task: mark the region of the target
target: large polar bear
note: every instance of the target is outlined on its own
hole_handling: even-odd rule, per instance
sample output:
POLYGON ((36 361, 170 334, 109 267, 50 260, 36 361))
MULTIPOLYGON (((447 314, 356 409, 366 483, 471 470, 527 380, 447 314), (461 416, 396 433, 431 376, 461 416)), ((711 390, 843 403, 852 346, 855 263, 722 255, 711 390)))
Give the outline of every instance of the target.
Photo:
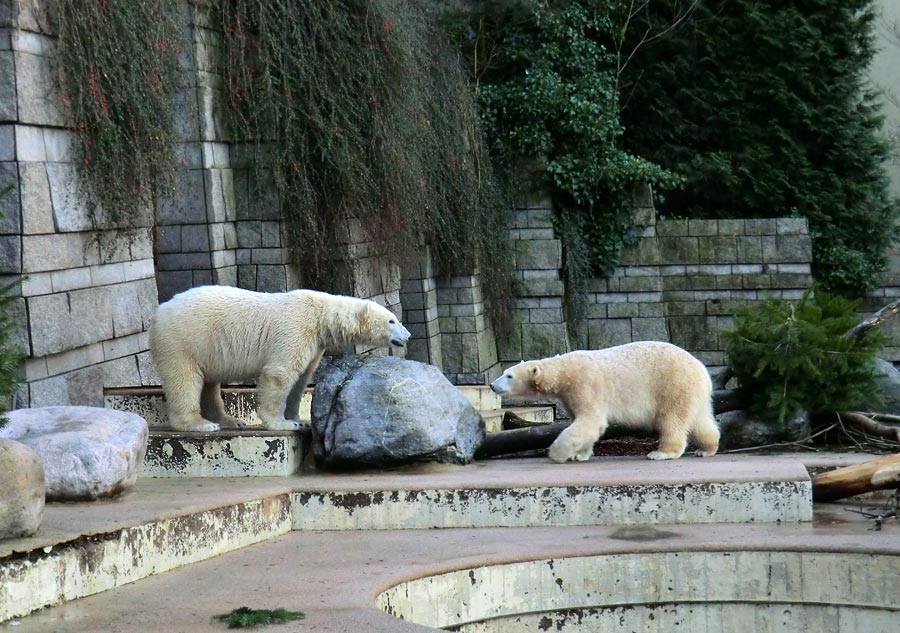
POLYGON ((648 458, 658 460, 679 458, 684 453, 689 436, 698 447, 697 455, 705 457, 714 455, 718 451, 719 430, 713 415, 711 400, 712 383, 706 367, 688 352, 672 344, 661 342, 636 342, 595 351, 577 351, 541 360, 523 362, 505 371, 490 387, 500 395, 549 396, 559 399, 574 418, 573 423, 561 433, 550 447, 549 456, 555 462, 587 461, 593 455, 593 445, 605 432, 609 423, 656 431, 660 435, 659 449, 648 454, 648 458))
POLYGON ((189 431, 212 431, 243 426, 240 420, 226 414, 220 392, 220 384, 257 379, 257 414, 268 429, 291 430, 300 428, 297 419, 300 397, 327 348, 359 344, 403 347, 411 335, 392 312, 372 301, 301 289, 283 293, 263 293, 223 286, 202 286, 182 292, 158 307, 149 335, 151 352, 160 377, 168 405, 170 423, 173 429, 189 431))

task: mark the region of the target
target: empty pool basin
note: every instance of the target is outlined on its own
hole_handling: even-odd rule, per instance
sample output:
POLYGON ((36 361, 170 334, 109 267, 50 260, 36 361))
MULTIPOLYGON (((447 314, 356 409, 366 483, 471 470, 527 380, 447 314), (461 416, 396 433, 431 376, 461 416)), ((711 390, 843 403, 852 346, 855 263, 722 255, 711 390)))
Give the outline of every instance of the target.
POLYGON ((600 555, 524 562, 463 569, 403 582, 381 593, 377 598, 379 608, 401 619, 434 628, 471 633, 517 633, 547 631, 670 633, 677 630, 692 633, 750 632, 889 633, 900 631, 900 556, 856 553, 779 551, 704 551, 600 555))

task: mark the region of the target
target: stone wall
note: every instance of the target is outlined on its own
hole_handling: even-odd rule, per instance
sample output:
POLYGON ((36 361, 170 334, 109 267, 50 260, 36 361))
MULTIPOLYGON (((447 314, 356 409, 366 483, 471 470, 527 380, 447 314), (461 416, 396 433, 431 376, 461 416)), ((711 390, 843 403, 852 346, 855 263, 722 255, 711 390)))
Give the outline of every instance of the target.
POLYGON ((1 200, 3 215, 0 225, 0 270, 6 281, 21 280, 17 309, 21 325, 21 340, 29 356, 24 366, 25 383, 17 395, 17 406, 77 403, 102 405, 102 387, 140 385, 156 381, 148 362, 146 330, 157 300, 154 272, 150 209, 145 209, 140 226, 128 228, 110 226, 104 231, 95 231, 85 203, 79 194, 77 170, 72 153, 73 136, 66 126, 50 87, 48 58, 55 54, 54 41, 31 8, 33 3, 0 0, 0 189, 12 184, 12 192, 1 200))
POLYGON ((608 277, 593 279, 588 283, 586 340, 571 342, 566 334, 562 306, 563 283, 559 276, 561 261, 559 240, 554 239, 550 217, 552 210, 547 200, 516 211, 512 235, 517 255, 516 264, 519 281, 513 325, 509 338, 500 342, 500 359, 504 364, 560 353, 578 347, 596 349, 638 340, 667 340, 691 351, 711 367, 724 364, 723 344, 718 333, 729 326, 736 307, 767 296, 798 297, 811 285, 811 242, 805 218, 788 218, 751 220, 656 220, 648 196, 641 194, 636 202, 635 225, 640 237, 623 252, 619 265, 608 277))

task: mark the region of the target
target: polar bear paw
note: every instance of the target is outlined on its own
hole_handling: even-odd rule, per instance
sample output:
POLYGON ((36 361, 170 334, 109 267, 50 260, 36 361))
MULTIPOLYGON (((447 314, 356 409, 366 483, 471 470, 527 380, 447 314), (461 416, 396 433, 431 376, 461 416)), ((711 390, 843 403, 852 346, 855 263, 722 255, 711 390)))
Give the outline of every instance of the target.
POLYGON ((695 453, 698 457, 710 457, 716 455, 717 451, 718 450, 701 450, 697 449, 695 453))
POLYGON ((270 430, 282 430, 295 431, 300 429, 300 422, 279 418, 281 419, 273 419, 263 423, 265 427, 270 430))
POLYGON ((667 460, 676 459, 680 456, 673 453, 658 451, 651 451, 647 456, 648 459, 653 460, 667 460))
POLYGON ((220 425, 209 421, 201 421, 203 422, 190 423, 178 425, 173 424, 172 427, 174 430, 191 432, 214 432, 220 430, 220 425))

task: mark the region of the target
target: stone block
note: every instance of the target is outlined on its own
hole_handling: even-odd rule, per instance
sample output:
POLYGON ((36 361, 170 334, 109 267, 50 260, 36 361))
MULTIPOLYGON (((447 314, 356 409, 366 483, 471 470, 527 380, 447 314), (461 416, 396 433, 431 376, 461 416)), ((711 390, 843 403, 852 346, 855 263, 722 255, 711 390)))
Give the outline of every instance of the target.
POLYGON ((557 296, 562 296, 565 291, 565 283, 558 279, 532 279, 518 282, 515 286, 515 292, 517 296, 528 297, 557 296))
POLYGON ((281 227, 280 222, 274 221, 266 221, 261 223, 261 245, 266 248, 279 248, 282 246, 281 235, 281 227))
POLYGON ((18 112, 18 120, 23 123, 35 125, 58 127, 65 127, 66 121, 60 107, 59 101, 54 88, 55 84, 52 78, 48 60, 46 57, 18 51, 14 53, 18 112))
POLYGON ((619 278, 619 292, 658 292, 663 289, 661 277, 656 276, 654 277, 627 277, 619 278))
POLYGON ((777 232, 777 222, 773 219, 747 219, 745 222, 745 233, 748 235, 775 235, 777 232))
POLYGON ((21 272, 22 268, 22 248, 21 237, 17 235, 2 235, 0 238, 0 274, 16 274, 21 272))
POLYGON ((15 126, 11 124, 0 124, 0 162, 13 161, 17 160, 15 138, 15 126))
POLYGON ((285 252, 280 248, 253 248, 251 255, 251 262, 254 264, 267 264, 271 265, 275 264, 280 265, 286 261, 285 252))
POLYGON ((91 344, 63 352, 46 357, 47 370, 49 375, 58 375, 99 363, 104 361, 103 350, 101 343, 93 343, 91 344))
POLYGON ((41 336, 33 338, 33 355, 43 356, 72 349, 113 337, 112 303, 106 287, 55 294, 28 298, 29 324, 32 332, 40 332, 41 336))
POLYGON ((699 249, 697 237, 659 237, 658 242, 661 264, 695 264, 699 262, 699 249))
POLYGON ((537 269, 550 270, 559 269, 561 265, 561 246, 559 240, 536 240, 532 241, 517 241, 516 246, 516 269, 537 269))
POLYGON ((264 292, 282 292, 287 290, 285 267, 282 265, 259 265, 257 273, 257 290, 264 292))
POLYGON ((158 253, 177 253, 181 252, 181 225, 172 225, 170 226, 157 226, 155 230, 156 236, 156 247, 158 253))
POLYGON ((588 325, 588 344, 591 349, 600 349, 630 342, 632 341, 631 330, 631 319, 605 319, 601 320, 591 320, 588 325))
POLYGON ((653 237, 643 237, 638 239, 636 243, 623 249, 620 259, 620 264, 626 266, 630 265, 635 266, 654 266, 660 264, 660 253, 657 238, 653 237))
POLYGON ((184 224, 204 224, 207 218, 204 188, 204 172, 200 170, 181 170, 176 173, 175 182, 175 189, 172 195, 164 197, 159 201, 157 213, 157 222, 161 225, 184 224))
POLYGON ((238 243, 238 246, 242 248, 260 248, 262 245, 262 225, 260 221, 252 220, 242 220, 235 224, 238 243))
MULTIPOLYGON (((230 266, 222 268, 213 268, 213 283, 217 285, 237 286, 237 266, 230 266)), ((289 286, 289 289, 295 287, 297 286, 289 286)))
POLYGON ((162 271, 204 269, 212 269, 210 253, 180 253, 160 253, 157 258, 157 270, 162 271))
POLYGON ((614 303, 607 305, 607 315, 609 319, 638 317, 639 313, 639 303, 614 303))
POLYGON ((529 321, 531 323, 559 323, 563 322, 563 312, 561 308, 540 308, 530 310, 529 321))
POLYGON ((673 301, 666 304, 666 308, 667 316, 677 316, 700 315, 705 314, 705 301, 673 301))
POLYGON ((51 280, 53 292, 63 292, 76 289, 86 288, 92 286, 91 267, 82 267, 80 268, 68 269, 51 272, 51 280))
POLYGON ((46 155, 43 133, 40 127, 23 125, 15 125, 16 158, 20 161, 39 162, 46 162, 46 155))
POLYGON ((45 272, 43 273, 33 273, 28 275, 22 279, 22 292, 23 296, 33 296, 52 293, 52 273, 45 272))
POLYGON ((792 217, 790 218, 779 218, 775 220, 776 224, 776 231, 778 235, 808 235, 808 226, 806 218, 798 217, 792 217))
POLYGON ((707 236, 698 238, 699 262, 711 264, 717 263, 728 264, 738 261, 735 237, 730 235, 722 236, 707 236))
POLYGON ((568 352, 568 338, 565 324, 522 324, 522 351, 524 359, 537 359, 568 352))
POLYGON ((689 220, 664 220, 657 223, 656 228, 657 235, 660 237, 674 237, 689 236, 689 220))
POLYGON ((813 282, 813 277, 809 274, 780 273, 776 273, 771 276, 772 282, 772 287, 777 288, 788 288, 792 289, 799 288, 807 288, 811 286, 813 282))
POLYGON ((697 274, 690 277, 690 283, 691 289, 697 290, 704 289, 716 289, 718 280, 718 277, 714 275, 701 275, 697 274))
MULTIPOLYGON (((226 250, 222 251, 213 251, 211 255, 212 268, 221 268, 234 266, 237 262, 236 252, 232 250, 226 250)), ((252 261, 252 253, 250 258, 252 261)))
POLYGON ((206 252, 210 250, 209 228, 205 223, 198 225, 186 225, 181 227, 181 246, 180 251, 184 253, 191 253, 206 252))
POLYGON ((497 345, 498 355, 500 360, 506 362, 518 361, 523 359, 522 348, 522 344, 521 327, 515 326, 509 328, 504 334, 497 337, 497 345))
POLYGON ((760 236, 740 236, 736 238, 736 254, 738 263, 750 263, 762 261, 762 246, 760 236))
POLYGON ((67 163, 74 162, 76 159, 73 147, 75 140, 74 134, 71 131, 57 128, 43 128, 42 131, 43 136, 47 162, 56 163, 67 163))
POLYGON ((104 388, 115 388, 138 387, 142 384, 136 356, 127 356, 103 363, 100 367, 102 374, 102 380, 104 388))
POLYGON ((182 271, 165 271, 159 270, 156 275, 156 280, 159 302, 165 302, 176 294, 192 287, 192 274, 190 270, 182 271))
POLYGON ((744 235, 745 231, 745 221, 742 219, 720 219, 718 222, 718 234, 724 236, 737 236, 744 235))
POLYGON ((661 317, 656 318, 636 318, 632 319, 632 340, 637 341, 669 341, 669 334, 666 325, 666 319, 661 317))
POLYGON ((95 227, 92 214, 92 207, 86 198, 80 184, 80 177, 75 165, 66 163, 47 163, 45 167, 48 179, 55 226, 58 231, 65 232, 88 231, 95 227))
POLYGON ((743 280, 741 275, 724 275, 716 277, 715 288, 723 290, 734 290, 743 288, 743 280))
POLYGON ((717 220, 699 220, 691 219, 689 222, 689 235, 694 236, 709 236, 716 235, 718 232, 717 220))
POLYGON ((109 295, 112 309, 113 331, 113 337, 120 337, 139 332, 143 330, 143 322, 140 309, 140 302, 138 294, 138 287, 136 283, 125 283, 109 287, 109 295))
POLYGON ((662 287, 663 291, 680 290, 689 290, 692 286, 691 281, 691 277, 684 275, 680 276, 668 276, 662 278, 662 287))
POLYGON ((10 186, 10 191, 0 199, 0 234, 21 234, 20 186, 17 163, 13 162, 0 162, 0 192, 10 186))
MULTIPOLYGON (((0 121, 18 121, 16 69, 15 68, 14 52, 10 50, 0 50, 0 121)), ((4 4, 0 1, 0 5, 4 4)))
POLYGON ((690 351, 699 350, 718 350, 718 334, 716 317, 700 316, 669 316, 666 320, 672 343, 690 351))
POLYGON ((627 305, 638 305, 639 309, 639 317, 662 317, 666 316, 666 304, 657 302, 653 302, 651 303, 629 304, 627 305))
POLYGON ((152 259, 145 259, 134 261, 127 261, 123 262, 123 270, 126 281, 131 281, 153 277, 155 273, 154 262, 152 259))
POLYGON ((21 201, 25 213, 22 213, 23 233, 28 234, 47 234, 55 232, 55 228, 48 175, 44 163, 34 162, 19 162, 19 170, 21 201))
POLYGON ((776 239, 775 260, 768 260, 764 259, 764 261, 774 261, 788 263, 803 263, 812 261, 812 245, 811 238, 807 235, 779 235, 776 239))
POLYGON ((257 290, 257 266, 253 265, 237 265, 238 272, 237 276, 238 280, 238 287, 253 290, 257 290))

